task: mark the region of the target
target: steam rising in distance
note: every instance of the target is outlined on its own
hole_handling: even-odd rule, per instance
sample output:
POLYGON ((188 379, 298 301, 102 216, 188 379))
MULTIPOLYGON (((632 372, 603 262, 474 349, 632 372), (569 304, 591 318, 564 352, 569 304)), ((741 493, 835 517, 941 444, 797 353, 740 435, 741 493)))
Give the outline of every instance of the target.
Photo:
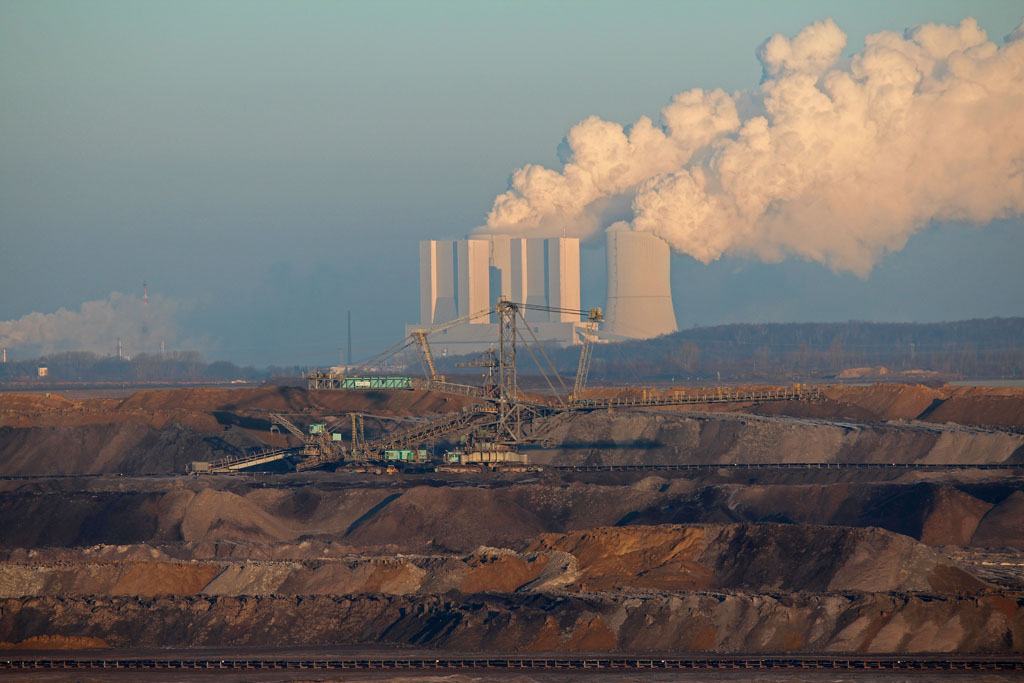
POLYGON ((26 351, 44 354, 68 350, 89 351, 102 355, 116 354, 118 339, 122 342, 125 354, 159 353, 162 341, 171 347, 176 341, 176 317, 184 310, 180 302, 157 295, 151 296, 148 305, 137 297, 114 292, 107 299, 84 302, 77 312, 61 308, 55 312, 47 314, 35 312, 14 320, 0 322, 0 346, 19 351, 24 356, 26 351))
POLYGON ((886 31, 867 36, 864 49, 851 58, 841 58, 847 35, 830 19, 812 24, 791 38, 776 34, 757 49, 764 76, 757 91, 690 90, 677 95, 662 111, 660 125, 645 116, 627 127, 592 116, 572 127, 566 140, 570 154, 561 172, 531 164, 514 172, 508 191, 497 197, 481 231, 540 237, 570 235, 588 239, 623 218, 633 230, 654 232, 676 250, 707 264, 727 254, 776 262, 793 255, 865 277, 884 254, 902 249, 911 235, 936 220, 981 224, 1024 213, 1024 22, 997 47, 971 17, 954 26, 926 24, 898 33, 886 31))

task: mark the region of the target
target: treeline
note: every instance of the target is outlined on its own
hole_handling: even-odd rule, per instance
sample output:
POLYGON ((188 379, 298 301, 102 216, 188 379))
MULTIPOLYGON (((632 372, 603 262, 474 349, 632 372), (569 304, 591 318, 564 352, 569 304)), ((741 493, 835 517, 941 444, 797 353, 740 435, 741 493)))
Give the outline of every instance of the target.
MULTIPOLYGON (((694 328, 650 340, 595 344, 590 379, 613 382, 707 380, 788 379, 795 380, 833 377, 851 368, 884 367, 892 374, 916 370, 977 378, 1024 378, 1024 318, 994 318, 942 323, 871 323, 867 322, 764 324, 739 324, 694 328)), ((88 352, 64 352, 31 360, 0 364, 0 382, 109 382, 130 383, 151 382, 260 381, 275 377, 300 377, 308 368, 295 365, 258 368, 225 361, 206 362, 197 351, 139 354, 129 359, 103 356, 88 352), (46 366, 46 377, 39 377, 38 367, 46 366)), ((574 378, 579 358, 579 346, 545 350, 563 377, 574 378)), ((440 370, 446 374, 463 374, 467 371, 454 365, 463 357, 437 358, 440 370)), ((520 357, 520 373, 537 373, 528 353, 520 357)))
POLYGON ((65 352, 41 357, 37 359, 0 364, 0 382, 118 382, 122 383, 163 382, 229 381, 235 380, 258 381, 273 377, 302 375, 302 370, 297 366, 273 366, 266 368, 239 366, 227 361, 206 362, 197 351, 180 351, 163 354, 139 354, 129 359, 99 355, 89 352, 65 352), (46 376, 40 377, 40 367, 45 367, 46 376))
MULTIPOLYGON (((854 321, 842 323, 739 324, 694 328, 650 340, 595 344, 590 375, 591 379, 621 382, 648 380, 745 379, 793 379, 834 377, 846 369, 881 366, 893 373, 921 370, 968 377, 1024 378, 1024 318, 992 318, 943 323, 875 323, 854 321)), ((561 374, 573 377, 578 363, 579 346, 547 351, 561 374)), ((522 373, 536 372, 531 360, 520 360, 522 373)), ((447 359, 450 367, 458 359, 447 359)))
MULTIPOLYGON (((835 376, 846 369, 883 366, 891 372, 920 370, 974 377, 1024 377, 1024 318, 999 318, 928 324, 851 322, 844 323, 736 324, 686 330, 651 340, 598 345, 594 352, 591 375, 619 381, 635 378, 714 378, 720 373, 722 378, 806 378, 835 376)), ((568 369, 575 367, 574 354, 562 352, 560 365, 568 369)))

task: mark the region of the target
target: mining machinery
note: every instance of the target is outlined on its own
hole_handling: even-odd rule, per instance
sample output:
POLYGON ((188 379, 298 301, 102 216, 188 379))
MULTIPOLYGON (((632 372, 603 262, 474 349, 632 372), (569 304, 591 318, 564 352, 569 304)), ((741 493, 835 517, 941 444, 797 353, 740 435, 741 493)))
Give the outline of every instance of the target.
MULTIPOLYGON (((531 443, 553 445, 547 435, 554 424, 552 416, 614 408, 635 408, 705 403, 788 400, 818 398, 818 390, 801 387, 757 392, 738 392, 720 388, 710 392, 677 392, 667 395, 644 392, 641 398, 584 398, 598 325, 604 320, 601 309, 580 310, 516 303, 502 297, 493 307, 430 329, 419 329, 348 376, 317 373, 307 375, 309 390, 360 388, 359 374, 381 366, 388 359, 411 346, 415 347, 423 365, 426 379, 373 377, 363 378, 367 388, 396 388, 396 380, 405 379, 402 388, 419 388, 478 397, 481 402, 406 430, 390 433, 364 445, 360 455, 371 458, 389 448, 411 448, 426 440, 458 432, 467 432, 466 442, 459 449, 472 460, 489 463, 522 462, 518 447, 531 443), (436 371, 428 340, 431 334, 493 314, 497 320, 498 336, 495 346, 476 358, 456 365, 460 367, 479 367, 485 370, 482 386, 476 387, 448 382, 436 371), (526 310, 568 313, 586 318, 580 327, 580 353, 575 380, 571 388, 567 387, 523 316, 526 310), (550 390, 550 397, 527 396, 520 390, 518 380, 518 357, 523 350, 529 355, 550 390)), ((300 464, 300 468, 315 467, 330 461, 309 457, 300 464)))
POLYGON ((778 390, 739 392, 719 387, 711 391, 659 393, 644 391, 641 398, 588 398, 584 396, 598 325, 604 320, 601 309, 580 310, 516 303, 502 296, 494 306, 430 329, 419 329, 347 375, 317 372, 306 375, 309 390, 403 390, 420 389, 479 398, 478 402, 452 412, 366 440, 362 422, 353 418, 351 443, 347 448, 339 435, 322 424, 312 424, 307 434, 278 414, 273 420, 304 440, 301 449, 281 449, 213 463, 194 463, 193 471, 214 472, 233 471, 300 454, 302 458, 295 466, 299 471, 345 462, 377 462, 393 458, 394 453, 423 453, 414 449, 423 443, 460 432, 464 435, 457 451, 460 461, 493 464, 526 462, 519 447, 533 443, 555 446, 547 435, 555 424, 554 416, 600 410, 714 403, 808 399, 820 398, 820 390, 799 386, 778 390), (462 367, 479 367, 485 370, 481 386, 449 382, 438 370, 429 344, 429 335, 493 314, 498 322, 497 345, 473 360, 456 364, 462 367), (525 319, 524 310, 566 313, 586 318, 580 325, 580 354, 573 387, 568 388, 525 319), (518 356, 523 349, 530 356, 551 392, 549 396, 528 396, 520 390, 518 379, 518 356), (423 365, 424 379, 377 374, 388 360, 412 347, 423 365))

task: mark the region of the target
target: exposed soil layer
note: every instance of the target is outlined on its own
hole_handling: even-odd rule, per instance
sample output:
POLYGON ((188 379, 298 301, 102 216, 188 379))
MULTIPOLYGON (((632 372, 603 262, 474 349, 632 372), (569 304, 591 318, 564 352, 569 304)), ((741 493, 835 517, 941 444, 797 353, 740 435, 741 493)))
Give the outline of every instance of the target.
MULTIPOLYGON (((309 392, 284 386, 249 390, 199 389, 144 391, 125 398, 70 399, 55 395, 0 394, 0 475, 109 475, 0 479, 0 647, 34 648, 251 646, 386 643, 469 651, 858 652, 1022 653, 1024 644, 1024 481, 1015 470, 982 471, 830 470, 703 470, 651 473, 545 471, 519 474, 355 474, 350 472, 196 477, 177 476, 191 460, 209 460, 264 445, 297 445, 294 436, 271 429, 270 412, 283 412, 299 425, 366 412, 368 433, 390 428, 390 419, 458 410, 470 400, 422 392, 309 392)), ((826 388, 826 401, 593 413, 560 418, 552 433, 561 449, 529 452, 534 461, 577 464, 782 462, 945 463, 1024 462, 1024 391, 877 385, 826 388)))
POLYGON ((878 529, 762 524, 704 524, 596 528, 564 534, 544 534, 523 552, 499 548, 482 548, 467 556, 350 556, 299 561, 187 562, 131 560, 109 561, 68 561, 59 563, 9 562, 0 565, 0 597, 96 595, 283 595, 386 593, 390 594, 567 591, 742 590, 755 592, 920 591, 961 594, 986 591, 987 585, 935 550, 909 538, 878 529), (827 549, 809 554, 808 548, 827 549))
POLYGON ((426 476, 348 481, 341 475, 253 480, 242 477, 51 480, 0 482, 0 549, 136 544, 190 545, 198 558, 308 559, 308 555, 286 556, 274 549, 308 542, 392 553, 469 553, 481 545, 522 549, 540 534, 582 530, 597 526, 753 522, 773 522, 883 528, 934 545, 1024 548, 1024 480, 1004 475, 924 480, 905 474, 906 481, 843 480, 837 473, 811 471, 763 483, 742 472, 725 481, 716 475, 668 478, 637 474, 618 483, 585 482, 551 473, 531 481, 481 478, 467 481, 426 476))
POLYGON ((1015 653, 1024 641, 1024 597, 999 595, 962 597, 896 593, 766 594, 706 592, 650 593, 643 595, 585 594, 483 594, 471 596, 202 596, 153 598, 24 598, 0 600, 0 639, 10 643, 52 637, 101 639, 113 647, 281 646, 338 643, 392 643, 483 652, 499 645, 503 651, 533 651, 792 652, 1015 653))
MULTIPOLYGON (((683 406, 675 409, 680 411, 693 410, 720 412, 739 412, 763 415, 782 415, 822 419, 873 422, 897 420, 913 420, 987 427, 1024 427, 1024 389, 1015 387, 976 387, 947 385, 936 387, 917 384, 877 383, 869 386, 837 385, 822 387, 826 398, 822 401, 768 402, 760 404, 729 403, 706 406, 683 406)), ((591 389, 586 392, 587 396, 599 397, 622 396, 638 397, 646 393, 639 389, 591 389)), ((662 391, 647 391, 654 395, 679 392, 698 393, 709 391, 675 387, 662 391)), ((764 389, 773 387, 751 386, 738 389, 764 389)))
POLYGON ((370 436, 391 424, 385 419, 458 410, 471 402, 468 398, 418 391, 368 392, 310 392, 292 387, 267 387, 256 389, 230 389, 202 388, 141 391, 123 399, 109 398, 69 399, 56 394, 0 394, 0 475, 53 475, 104 473, 138 474, 184 472, 192 460, 209 461, 260 446, 286 447, 300 444, 294 437, 271 427, 270 412, 288 413, 299 425, 355 411, 374 413, 383 419, 367 423, 370 436))
POLYGON ((565 552, 575 560, 574 569, 556 580, 570 590, 627 590, 631 589, 680 590, 732 589, 762 592, 894 591, 911 590, 963 593, 982 589, 984 584, 929 547, 905 537, 877 529, 857 529, 803 525, 745 524, 706 525, 600 528, 563 534, 546 534, 529 547, 531 551, 565 552))
POLYGON ((622 410, 561 417, 549 436, 563 447, 537 460, 574 465, 712 463, 846 462, 853 463, 984 463, 1015 462, 1024 451, 1024 433, 918 422, 873 424, 780 417, 763 417, 744 414, 725 414, 639 410, 622 410))
POLYGON ((467 398, 421 391, 327 391, 310 392, 296 387, 264 387, 255 389, 200 388, 143 390, 122 399, 108 398, 69 399, 57 394, 0 393, 0 423, 12 426, 64 426, 133 421, 159 428, 174 422, 216 429, 226 416, 217 419, 220 413, 263 415, 264 419, 269 412, 321 414, 337 414, 355 411, 363 411, 392 416, 426 414, 456 410, 473 401, 467 398))
MULTIPOLYGON (((918 385, 875 385, 868 387, 828 387, 825 401, 689 406, 657 411, 614 411, 564 417, 550 435, 564 446, 538 458, 572 464, 664 464, 680 462, 1024 462, 1024 390, 952 387, 936 389, 918 385)), ((141 474, 183 472, 191 461, 209 461, 255 447, 299 445, 295 437, 272 428, 270 412, 285 412, 301 425, 354 411, 381 416, 366 425, 371 435, 392 426, 388 419, 445 412, 462 408, 473 399, 419 391, 307 391, 292 387, 267 387, 256 389, 212 389, 144 390, 126 398, 69 399, 55 394, 0 394, 0 475, 37 475, 107 473, 141 474)), ((594 394, 634 395, 640 390, 596 390, 594 394)))

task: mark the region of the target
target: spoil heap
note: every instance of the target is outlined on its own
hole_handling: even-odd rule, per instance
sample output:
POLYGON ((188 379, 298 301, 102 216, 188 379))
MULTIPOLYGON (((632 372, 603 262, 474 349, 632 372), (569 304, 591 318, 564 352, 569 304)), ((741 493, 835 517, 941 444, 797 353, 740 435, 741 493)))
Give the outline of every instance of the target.
MULTIPOLYGON (((212 647, 386 643, 467 650, 1020 653, 1024 646, 1024 556, 1024 483, 1014 471, 794 470, 724 470, 606 473, 552 471, 494 475, 306 473, 274 477, 85 477, 0 480, 0 642, 2 647, 212 647)), ((1019 394, 877 386, 830 389, 828 401, 732 407, 733 412, 603 412, 564 418, 555 431, 564 448, 530 455, 560 463, 891 462, 1024 462, 1019 394)), ((268 411, 289 412, 302 424, 353 410, 392 417, 460 409, 468 400, 421 392, 314 393, 288 388, 141 392, 126 399, 70 400, 55 396, 0 396, 0 473, 173 473, 190 461, 253 445, 285 445, 292 436, 269 431, 268 411)))
POLYGON ((270 562, 126 561, 80 561, 57 564, 8 562, 0 568, 0 639, 26 644, 93 641, 121 647, 311 644, 374 641, 467 649, 487 649, 497 642, 506 650, 633 650, 860 651, 1011 651, 1024 635, 1024 610, 934 550, 908 538, 880 530, 761 524, 609 528, 543 535, 521 551, 486 547, 464 556, 359 556, 270 562))

